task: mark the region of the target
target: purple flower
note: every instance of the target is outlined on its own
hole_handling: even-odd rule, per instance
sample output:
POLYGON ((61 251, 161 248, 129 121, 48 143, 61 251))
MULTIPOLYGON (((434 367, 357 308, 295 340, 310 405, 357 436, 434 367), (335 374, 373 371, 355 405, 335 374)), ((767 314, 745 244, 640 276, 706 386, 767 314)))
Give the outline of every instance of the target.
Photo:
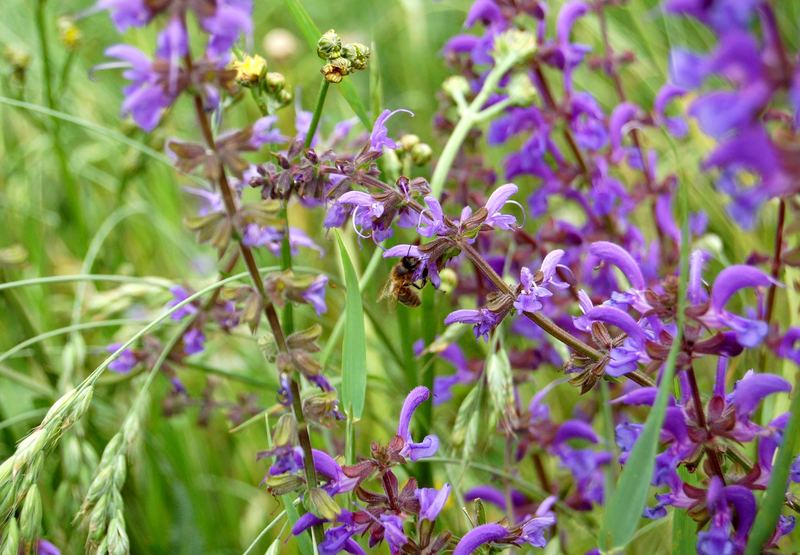
POLYGON ((766 287, 775 282, 772 278, 757 268, 746 265, 735 265, 727 268, 719 273, 712 287, 709 311, 701 318, 704 323, 713 327, 730 327, 736 334, 736 338, 742 346, 750 348, 759 345, 767 334, 768 328, 766 322, 730 313, 724 308, 729 299, 741 289, 748 288, 766 287))
POLYGON ((318 315, 324 314, 327 310, 327 306, 325 300, 325 292, 327 283, 329 278, 325 275, 319 275, 303 294, 303 298, 312 306, 317 314, 318 315))
MULTIPOLYGON (((284 234, 282 230, 279 230, 270 226, 260 226, 256 224, 248 224, 244 230, 242 241, 246 246, 253 247, 266 247, 274 256, 280 256, 284 234)), ((292 254, 297 254, 299 247, 309 248, 317 251, 322 255, 325 251, 320 247, 302 230, 295 228, 289 228, 289 241, 292 254)))
POLYGON ((206 338, 200 329, 195 327, 193 327, 185 333, 183 338, 184 352, 187 355, 195 354, 203 351, 206 338))
POLYGON ((405 109, 398 109, 391 111, 387 109, 380 114, 376 120, 370 135, 370 150, 374 152, 382 152, 383 148, 396 149, 397 145, 394 140, 388 136, 388 131, 386 127, 386 123, 395 113, 404 112, 414 116, 413 112, 405 109))
POLYGON ((480 546, 505 539, 509 535, 507 530, 501 525, 494 523, 481 525, 476 527, 463 536, 453 551, 453 555, 470 555, 476 551, 480 546))
POLYGON ((791 391, 791 386, 786 380, 779 376, 771 374, 756 374, 753 370, 749 370, 742 379, 737 382, 727 401, 735 407, 737 416, 741 421, 749 418, 763 398, 775 393, 791 391))
POLYGON ((414 442, 409 429, 412 416, 419 405, 429 399, 430 395, 430 391, 425 386, 418 386, 411 391, 407 396, 405 400, 400 414, 397 432, 397 436, 403 439, 405 443, 400 454, 414 461, 424 458, 433 456, 438 449, 439 443, 438 437, 434 435, 428 435, 419 443, 414 442))
POLYGON ((571 275, 569 268, 559 263, 565 253, 562 249, 556 249, 546 255, 538 272, 535 274, 526 267, 522 267, 520 279, 522 290, 514 303, 514 307, 521 312, 536 312, 542 309, 543 305, 540 299, 552 296, 552 292, 548 287, 559 289, 569 288, 569 284, 561 280, 557 273, 558 268, 571 275), (540 280, 537 284, 536 278, 540 280))
POLYGON ((116 45, 106 49, 106 55, 127 62, 131 66, 122 75, 132 83, 124 89, 125 97, 122 107, 122 113, 131 116, 142 129, 148 132, 152 131, 158 123, 164 110, 172 104, 180 91, 178 87, 178 78, 180 60, 188 51, 188 39, 186 30, 177 18, 173 18, 159 36, 155 62, 152 62, 139 50, 129 45, 116 45), (156 67, 157 63, 166 63, 166 70, 156 67))
POLYGON ((792 482, 796 483, 800 483, 800 455, 794 459, 791 465, 790 470, 790 478, 792 482))
POLYGON ((494 0, 476 0, 469 11, 464 25, 468 28, 473 27, 477 21, 481 21, 484 26, 496 25, 500 26, 504 26, 505 20, 500 9, 497 5, 494 0))
POLYGON ((777 354, 782 357, 791 360, 800 366, 800 344, 800 327, 790 327, 785 333, 777 349, 777 354))
POLYGON ((509 201, 510 197, 514 195, 519 190, 516 185, 510 183, 499 187, 493 192, 487 200, 485 207, 488 213, 486 219, 483 223, 496 229, 513 230, 516 225, 516 217, 512 215, 502 214, 500 212, 509 201))
POLYGON ((312 453, 315 468, 318 474, 328 480, 325 489, 331 496, 346 492, 351 491, 358 485, 358 480, 353 478, 348 478, 344 473, 340 465, 331 456, 324 452, 313 448, 312 453))
MULTIPOLYGON (((174 307, 187 299, 191 295, 188 290, 181 286, 173 286, 169 289, 173 296, 172 300, 168 302, 167 307, 174 307)), ((179 308, 171 314, 171 319, 177 321, 184 319, 185 317, 195 315, 199 309, 192 303, 188 303, 179 308)))
POLYGON ((252 28, 251 14, 252 10, 252 0, 217 0, 213 15, 202 20, 202 26, 210 35, 206 51, 207 56, 211 59, 226 62, 231 48, 241 34, 251 34, 252 28))
POLYGON ((390 551, 393 555, 400 553, 402 548, 409 540, 404 533, 403 528, 403 521, 399 516, 394 515, 380 514, 380 522, 383 527, 385 539, 389 545, 390 551))
MULTIPOLYGON (((126 349, 121 352, 119 356, 110 363, 108 367, 112 371, 120 373, 129 373, 139 362, 139 360, 135 353, 130 349, 126 349)), ((112 353, 116 352, 122 345, 121 343, 114 343, 106 347, 107 352, 112 353)))
POLYGON ((442 488, 438 490, 434 488, 420 488, 415 491, 415 495, 419 501, 420 505, 420 518, 431 521, 435 521, 447 501, 452 487, 446 483, 442 488))
POLYGON ((662 125, 668 130, 670 134, 677 138, 683 138, 688 132, 688 127, 686 122, 680 117, 668 117, 666 114, 666 106, 673 100, 686 94, 686 90, 675 85, 667 84, 660 89, 656 97, 654 104, 655 119, 658 124, 662 125))
POLYGON ((490 332, 502 321, 502 316, 486 308, 480 308, 478 309, 461 309, 450 313, 444 320, 444 325, 449 325, 456 323, 473 324, 476 338, 483 336, 488 341, 490 332))
POLYGON ((37 544, 37 551, 38 555, 61 555, 61 551, 55 545, 48 541, 44 539, 38 539, 37 544))
POLYGON ((109 11, 111 18, 119 32, 123 32, 130 27, 141 27, 145 25, 153 18, 154 14, 148 7, 146 0, 100 0, 96 5, 98 9, 104 9, 109 11))
POLYGON ((626 277, 633 288, 643 290, 647 287, 639 265, 627 251, 621 247, 613 243, 605 241, 598 241, 591 244, 589 253, 604 262, 612 264, 618 267, 622 273, 626 277))
POLYGON ((277 121, 277 116, 266 116, 257 120, 252 127, 252 135, 249 142, 250 147, 257 150, 265 144, 284 143, 288 139, 276 129, 271 128, 277 121))

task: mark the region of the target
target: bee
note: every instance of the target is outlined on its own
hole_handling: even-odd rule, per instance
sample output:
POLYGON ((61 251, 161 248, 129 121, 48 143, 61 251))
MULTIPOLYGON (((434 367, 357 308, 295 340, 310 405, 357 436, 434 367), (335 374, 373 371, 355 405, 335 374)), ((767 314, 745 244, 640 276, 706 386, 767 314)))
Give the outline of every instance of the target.
POLYGON ((413 289, 421 289, 425 284, 427 280, 427 276, 423 274, 421 287, 415 282, 414 275, 420 264, 420 260, 416 258, 408 256, 404 256, 398 263, 393 266, 389 278, 382 289, 379 299, 388 298, 395 302, 399 302, 405 306, 416 307, 422 303, 418 293, 413 289))

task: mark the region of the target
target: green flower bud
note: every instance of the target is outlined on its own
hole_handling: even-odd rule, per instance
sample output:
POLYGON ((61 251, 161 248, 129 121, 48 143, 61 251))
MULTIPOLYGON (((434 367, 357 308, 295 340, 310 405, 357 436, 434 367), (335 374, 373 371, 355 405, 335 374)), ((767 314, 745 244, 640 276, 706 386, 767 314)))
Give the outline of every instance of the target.
POLYGON ((511 29, 504 32, 495 38, 494 49, 494 57, 498 63, 502 60, 508 60, 513 63, 523 60, 531 55, 535 52, 537 47, 535 35, 529 32, 523 31, 516 29, 511 29))
POLYGON ((279 496, 299 491, 305 487, 305 482, 299 475, 287 473, 275 476, 270 476, 266 481, 267 490, 274 496, 279 496))
POLYGON ((354 70, 362 70, 366 69, 369 57, 371 53, 370 48, 360 43, 349 43, 344 46, 341 55, 350 61, 354 70))
POLYGON ((444 81, 441 88, 452 98, 464 98, 470 91, 470 85, 466 78, 462 76, 451 76, 444 81))
POLYGON ((517 73, 512 76, 509 82, 507 89, 509 96, 514 103, 518 105, 525 106, 530 105, 535 99, 537 95, 537 91, 527 74, 521 73, 517 73))
POLYGON ((352 65, 350 61, 342 57, 332 58, 331 63, 326 64, 321 68, 321 72, 325 79, 330 83, 339 83, 347 75, 351 73, 352 65))
POLYGON ((317 53, 320 58, 330 60, 341 56, 342 46, 342 41, 338 34, 332 29, 323 34, 319 40, 317 46, 317 53))
POLYGON ((42 502, 38 487, 34 484, 28 491, 25 497, 20 515, 20 531, 23 538, 30 540, 34 540, 38 538, 41 526, 42 512, 42 502))
POLYGON ((400 150, 408 152, 415 146, 420 143, 420 139, 417 135, 413 134, 406 134, 402 136, 397 142, 400 150))
POLYGON ((341 509, 329 494, 323 488, 314 488, 309 491, 309 494, 306 499, 307 508, 310 512, 319 517, 328 520, 333 520, 341 513, 341 509))
POLYGON ((278 72, 268 72, 265 77, 264 82, 267 92, 271 93, 275 93, 285 88, 286 80, 284 75, 278 72))
POLYGON ((433 154, 433 150, 428 144, 424 143, 419 143, 412 148, 411 153, 412 160, 415 165, 420 166, 427 164, 431 159, 433 154))
POLYGON ((291 444, 295 441, 296 435, 296 429, 295 420, 293 416, 289 414, 282 414, 275 427, 273 434, 273 444, 276 446, 282 446, 291 444))

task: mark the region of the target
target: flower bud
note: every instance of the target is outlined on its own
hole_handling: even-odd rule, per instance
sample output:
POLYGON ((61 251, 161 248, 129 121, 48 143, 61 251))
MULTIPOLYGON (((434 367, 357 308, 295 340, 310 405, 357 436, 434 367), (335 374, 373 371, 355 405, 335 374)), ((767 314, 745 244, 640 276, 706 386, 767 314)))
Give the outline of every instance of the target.
POLYGON ((275 476, 270 476, 266 481, 267 490, 274 496, 279 496, 299 491, 305 487, 305 481, 297 474, 286 473, 275 476))
POLYGON ((397 142, 400 150, 408 152, 415 146, 420 143, 420 139, 417 135, 413 134, 406 134, 402 136, 397 142))
POLYGON ((509 96, 514 103, 518 105, 525 106, 530 105, 535 99, 537 95, 537 91, 527 74, 523 73, 517 73, 512 76, 509 82, 507 89, 509 96))
POLYGON ((284 75, 278 72, 267 72, 265 76, 264 82, 266 90, 271 93, 276 93, 284 89, 286 84, 286 80, 284 75))
POLYGON ((267 61, 259 55, 247 55, 241 60, 236 60, 231 63, 231 68, 237 71, 235 79, 238 84, 242 86, 248 87, 256 85, 263 79, 267 72, 267 61))
POLYGON ((281 415, 273 431, 273 443, 276 447, 288 445, 294 443, 296 436, 296 426, 294 417, 289 413, 281 415))
POLYGON ((414 164, 418 166, 422 166, 428 163, 432 159, 433 151, 429 145, 425 143, 420 143, 411 148, 411 157, 414 164))
POLYGON ((469 82, 462 76, 452 76, 443 81, 442 88, 451 98, 462 98, 469 94, 470 90, 469 82))
POLYGON ((30 540, 34 540, 38 538, 41 526, 42 512, 42 501, 37 485, 34 484, 29 488, 24 500, 20 516, 20 531, 23 538, 30 540))
POLYGON ((307 509, 313 514, 321 518, 328 520, 333 520, 341 513, 341 509, 329 494, 323 488, 314 488, 310 490, 306 500, 307 509))
POLYGON ((331 59, 330 63, 324 65, 320 70, 325 79, 330 83, 337 83, 341 82, 343 78, 351 72, 352 65, 350 61, 342 57, 331 59))
POLYGON ((362 70, 366 69, 368 60, 371 52, 370 48, 360 43, 350 43, 345 45, 342 51, 342 56, 350 61, 354 70, 362 70))
POLYGON ((523 31, 516 29, 510 29, 497 36, 494 43, 494 57, 497 62, 501 60, 508 60, 512 63, 520 61, 530 56, 535 52, 537 47, 535 35, 529 32, 523 31))
POLYGON ((58 32, 60 40, 68 50, 74 50, 80 43, 82 36, 80 29, 76 26, 74 20, 70 17, 66 16, 58 17, 58 32))
POLYGON ((317 45, 317 53, 320 58, 330 60, 340 57, 342 50, 342 41, 338 34, 332 28, 321 36, 317 45))

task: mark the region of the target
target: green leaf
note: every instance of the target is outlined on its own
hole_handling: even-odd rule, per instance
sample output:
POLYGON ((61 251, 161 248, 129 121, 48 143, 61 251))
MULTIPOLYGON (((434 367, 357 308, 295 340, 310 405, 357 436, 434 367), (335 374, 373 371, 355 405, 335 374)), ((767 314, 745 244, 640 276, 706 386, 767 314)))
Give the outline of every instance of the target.
MULTIPOLYGON (((317 43, 322 33, 316 25, 303 5, 300 0, 286 0, 287 8, 294 18, 304 38, 312 51, 316 53, 317 43)), ((369 130, 372 126, 372 122, 361 100, 352 84, 347 78, 336 86, 361 122, 369 130)))
POLYGON ((790 417, 783 434, 783 438, 777 454, 766 493, 761 502, 746 548, 746 555, 756 555, 761 553, 762 547, 774 531, 784 503, 786 486, 788 481, 790 466, 795 455, 798 437, 800 433, 800 395, 797 390, 800 384, 796 384, 794 394, 790 408, 790 417))
MULTIPOLYGON (((697 524, 689 515, 687 511, 678 509, 672 511, 672 552, 677 555, 692 555, 696 552, 697 532, 697 524)), ((685 467, 680 467, 677 471, 684 482, 689 482, 689 474, 685 467)))
POLYGON ((367 376, 366 361, 366 345, 364 321, 364 311, 359 286, 359 281, 340 234, 335 231, 345 278, 346 293, 345 322, 342 361, 342 383, 341 392, 343 408, 348 416, 357 419, 361 417, 365 401, 367 376))
POLYGON ((671 346, 658 389, 657 396, 640 437, 636 442, 623 469, 617 486, 609 501, 604 514, 600 537, 600 542, 606 552, 623 551, 634 536, 649 494, 660 433, 663 423, 668 400, 671 395, 677 356, 681 348, 685 316, 688 261, 688 202, 686 181, 682 180, 679 189, 679 209, 678 220, 681 224, 682 236, 680 253, 679 306, 677 320, 677 330, 671 346))

